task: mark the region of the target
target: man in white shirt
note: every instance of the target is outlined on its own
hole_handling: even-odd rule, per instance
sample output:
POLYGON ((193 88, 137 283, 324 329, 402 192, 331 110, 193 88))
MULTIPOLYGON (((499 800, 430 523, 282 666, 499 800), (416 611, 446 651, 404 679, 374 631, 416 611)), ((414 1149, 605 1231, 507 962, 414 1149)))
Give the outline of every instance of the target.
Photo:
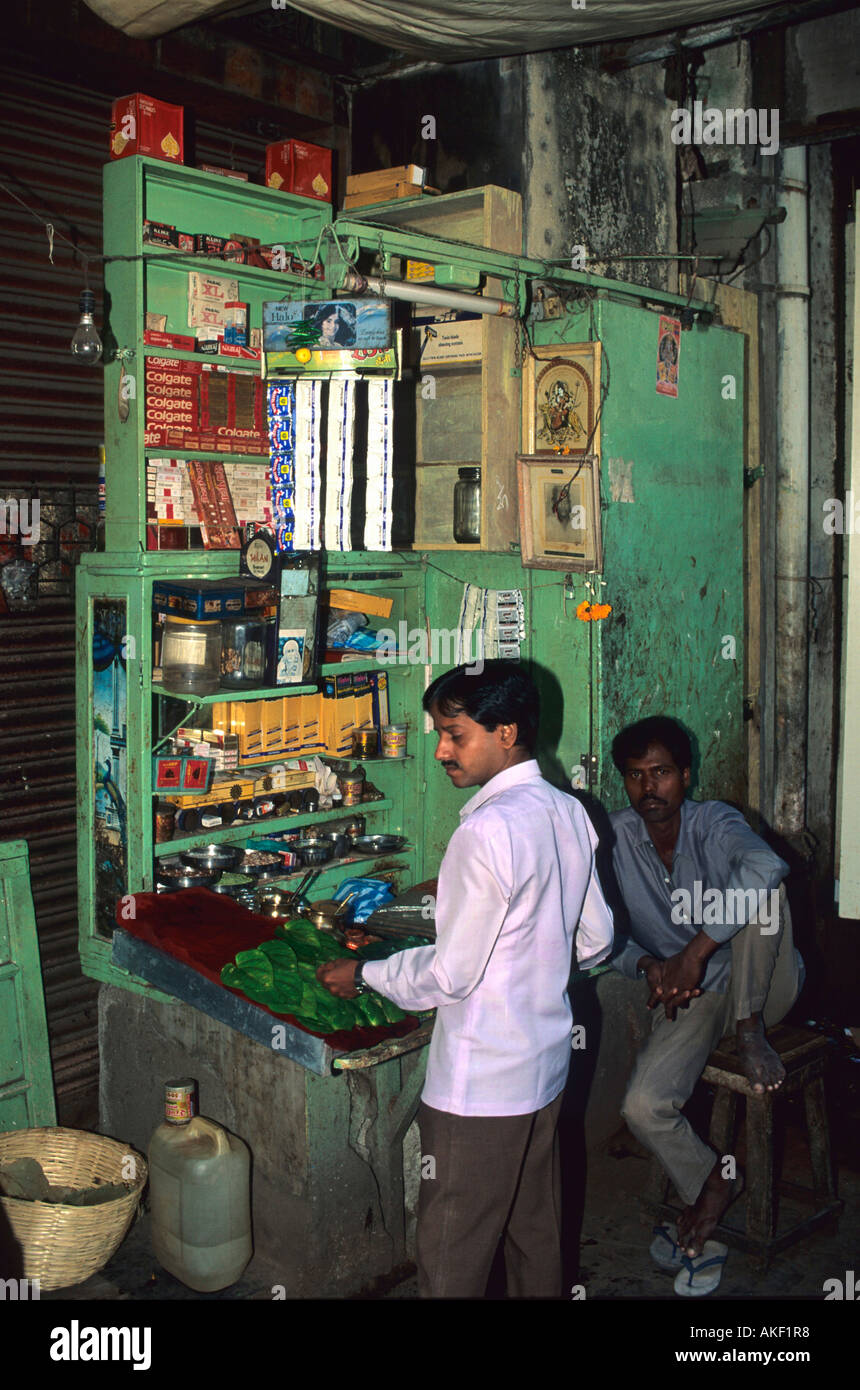
POLYGON ((317 974, 334 994, 352 998, 360 986, 374 988, 408 1011, 438 1009, 419 1116, 423 1159, 432 1158, 435 1174, 421 1183, 417 1243, 420 1294, 433 1297, 483 1297, 499 1238, 504 1234, 508 1292, 512 1296, 555 1297, 561 1294, 559 1170, 557 1123, 569 1064, 572 1020, 567 988, 573 962, 587 969, 610 955, 613 922, 595 871, 596 836, 580 803, 544 782, 534 756, 539 714, 539 693, 530 678, 509 661, 488 661, 480 674, 462 665, 436 679, 423 696, 439 740, 435 757, 457 788, 481 788, 460 811, 461 824, 451 838, 438 875, 435 945, 406 950, 380 962, 336 961, 321 967, 317 974))

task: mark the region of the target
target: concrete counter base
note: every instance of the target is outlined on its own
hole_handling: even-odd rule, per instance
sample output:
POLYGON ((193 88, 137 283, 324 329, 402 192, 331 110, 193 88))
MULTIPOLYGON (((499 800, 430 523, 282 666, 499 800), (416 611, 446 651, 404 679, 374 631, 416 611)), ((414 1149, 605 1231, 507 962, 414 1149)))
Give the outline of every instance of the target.
POLYGON ((286 1296, 336 1296, 358 1291, 411 1259, 410 1207, 414 1206, 420 1162, 414 1128, 404 1147, 423 1084, 426 1048, 358 1073, 322 1077, 182 1003, 163 1003, 105 984, 99 996, 100 1088, 100 1130, 146 1153, 151 1134, 163 1118, 163 1084, 168 1080, 191 1075, 198 1081, 200 1111, 244 1139, 252 1153, 252 1208, 255 1255, 276 1273, 286 1296))

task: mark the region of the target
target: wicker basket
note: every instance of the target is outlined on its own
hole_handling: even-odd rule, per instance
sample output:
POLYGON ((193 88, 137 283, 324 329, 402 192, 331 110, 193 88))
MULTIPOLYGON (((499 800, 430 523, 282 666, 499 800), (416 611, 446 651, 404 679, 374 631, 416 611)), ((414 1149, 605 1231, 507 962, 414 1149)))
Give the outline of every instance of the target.
POLYGON ((0 1133, 0 1164, 26 1157, 39 1161, 50 1183, 83 1188, 102 1182, 127 1184, 128 1195, 89 1208, 0 1196, 0 1202, 23 1252, 25 1278, 39 1281, 41 1288, 49 1290, 77 1285, 102 1268, 116 1251, 128 1229, 140 1199, 148 1174, 146 1161, 130 1147, 101 1135, 59 1127, 42 1127, 0 1133), (136 1179, 125 1179, 122 1167, 131 1155, 135 1159, 136 1179))

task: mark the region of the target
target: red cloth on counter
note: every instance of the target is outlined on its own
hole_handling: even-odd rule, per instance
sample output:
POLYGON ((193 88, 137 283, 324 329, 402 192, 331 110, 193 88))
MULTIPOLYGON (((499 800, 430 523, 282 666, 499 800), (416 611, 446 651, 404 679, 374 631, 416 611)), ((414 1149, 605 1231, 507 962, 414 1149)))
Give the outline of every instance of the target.
MULTIPOLYGON (((260 943, 274 938, 276 919, 251 912, 226 895, 214 893, 207 889, 186 889, 167 893, 141 893, 132 895, 135 917, 126 917, 129 898, 119 900, 116 911, 116 922, 131 935, 162 951, 195 970, 230 993, 234 994, 281 1022, 288 1022, 303 1031, 310 1032, 289 1015, 275 1014, 265 1006, 220 983, 220 971, 225 964, 233 962, 237 952, 256 949, 260 943)), ((378 1027, 363 1026, 322 1035, 334 1050, 355 1051, 373 1046, 384 1038, 403 1037, 418 1026, 418 1019, 411 1017, 396 1023, 378 1027)), ((351 954, 344 947, 344 957, 351 954)))

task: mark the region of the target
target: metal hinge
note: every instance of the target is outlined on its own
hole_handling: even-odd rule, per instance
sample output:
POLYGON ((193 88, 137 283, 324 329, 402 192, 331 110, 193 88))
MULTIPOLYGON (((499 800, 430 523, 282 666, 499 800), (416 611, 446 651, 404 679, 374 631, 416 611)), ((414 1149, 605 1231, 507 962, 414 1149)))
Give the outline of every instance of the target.
POLYGON ((744 484, 745 488, 751 488, 755 482, 765 475, 765 470, 764 466, 759 466, 753 469, 744 468, 744 484))

